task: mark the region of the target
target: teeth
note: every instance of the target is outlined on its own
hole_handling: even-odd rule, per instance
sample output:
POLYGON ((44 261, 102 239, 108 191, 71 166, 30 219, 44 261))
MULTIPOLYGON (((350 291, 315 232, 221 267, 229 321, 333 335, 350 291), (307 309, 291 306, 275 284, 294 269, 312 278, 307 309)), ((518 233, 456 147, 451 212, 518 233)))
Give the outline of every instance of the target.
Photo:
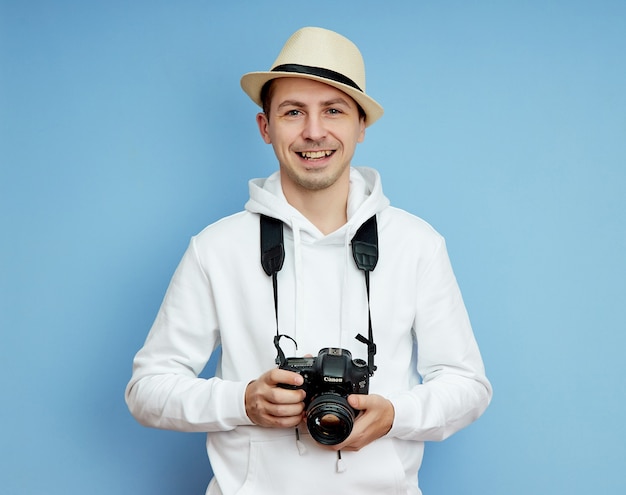
POLYGON ((333 152, 328 150, 329 151, 312 151, 302 152, 301 154, 304 158, 311 159, 317 159, 325 157, 330 155, 333 152))

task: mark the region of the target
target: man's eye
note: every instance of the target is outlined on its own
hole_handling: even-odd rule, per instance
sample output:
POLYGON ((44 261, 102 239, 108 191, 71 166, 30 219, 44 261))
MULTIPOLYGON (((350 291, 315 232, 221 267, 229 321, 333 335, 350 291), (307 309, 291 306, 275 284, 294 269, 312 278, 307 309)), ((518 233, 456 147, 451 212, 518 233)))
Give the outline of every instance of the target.
POLYGON ((300 115, 301 112, 298 110, 294 109, 286 112, 286 115, 291 116, 296 116, 300 115))
POLYGON ((340 110, 336 108, 330 108, 329 110, 328 108, 328 113, 332 114, 333 115, 341 114, 342 113, 341 110, 340 110))

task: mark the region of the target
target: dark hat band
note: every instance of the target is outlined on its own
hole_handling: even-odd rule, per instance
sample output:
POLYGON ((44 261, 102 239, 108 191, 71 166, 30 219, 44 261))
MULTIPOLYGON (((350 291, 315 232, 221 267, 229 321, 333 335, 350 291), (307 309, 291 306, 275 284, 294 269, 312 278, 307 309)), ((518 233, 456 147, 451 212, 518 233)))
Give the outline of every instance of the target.
POLYGON ((297 64, 285 64, 274 67, 271 71, 274 72, 290 72, 311 75, 334 81, 343 84, 347 85, 363 93, 363 91, 353 80, 340 73, 328 69, 297 64))

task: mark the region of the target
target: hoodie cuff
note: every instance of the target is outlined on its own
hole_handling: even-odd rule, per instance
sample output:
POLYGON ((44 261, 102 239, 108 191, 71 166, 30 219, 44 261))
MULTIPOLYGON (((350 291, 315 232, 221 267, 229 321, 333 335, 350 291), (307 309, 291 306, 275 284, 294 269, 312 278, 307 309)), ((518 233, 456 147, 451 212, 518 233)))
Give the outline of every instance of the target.
POLYGON ((387 436, 399 438, 410 436, 415 427, 416 418, 419 414, 419 407, 414 397, 411 393, 407 392, 394 395, 388 398, 391 402, 394 408, 395 415, 393 424, 387 436))
POLYGON ((245 382, 221 381, 218 387, 219 391, 218 393, 219 399, 216 403, 220 405, 219 412, 220 421, 225 429, 230 429, 244 425, 254 425, 245 412, 245 392, 248 384, 245 382))

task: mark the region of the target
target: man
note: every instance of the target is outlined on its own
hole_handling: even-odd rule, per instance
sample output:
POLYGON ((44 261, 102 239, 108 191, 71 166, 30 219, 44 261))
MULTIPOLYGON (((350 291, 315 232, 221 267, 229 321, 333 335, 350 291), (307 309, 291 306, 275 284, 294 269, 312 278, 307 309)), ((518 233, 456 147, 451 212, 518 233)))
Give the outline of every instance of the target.
POLYGON ((424 441, 443 439, 477 419, 488 405, 492 393, 442 238, 423 220, 391 206, 383 194, 379 175, 372 169, 351 167, 351 159, 367 128, 383 114, 383 108, 365 93, 365 70, 360 52, 353 43, 332 31, 306 27, 296 32, 286 43, 270 71, 243 75, 242 89, 264 110, 256 117, 262 139, 273 146, 280 170, 267 179, 250 181, 250 198, 244 211, 213 224, 194 237, 171 282, 161 308, 143 348, 137 354, 125 397, 132 413, 144 425, 175 430, 207 432, 207 448, 215 476, 207 490, 208 494, 332 493, 419 494, 417 473, 422 459, 424 441), (212 353, 221 344, 221 355, 214 379, 197 378, 212 353), (278 220, 278 245, 267 244, 267 226, 261 226, 261 216, 278 220), (334 375, 319 350, 346 366, 334 375), (310 372, 290 365, 295 363, 322 366, 310 372), (357 264, 359 245, 365 250, 366 263, 357 264), (354 385, 349 393, 336 392, 344 382, 354 385), (322 416, 313 411, 313 403, 321 402, 322 416), (301 359, 285 358, 285 354, 312 357, 301 359), (369 236, 365 242, 357 233, 365 230, 369 236))

